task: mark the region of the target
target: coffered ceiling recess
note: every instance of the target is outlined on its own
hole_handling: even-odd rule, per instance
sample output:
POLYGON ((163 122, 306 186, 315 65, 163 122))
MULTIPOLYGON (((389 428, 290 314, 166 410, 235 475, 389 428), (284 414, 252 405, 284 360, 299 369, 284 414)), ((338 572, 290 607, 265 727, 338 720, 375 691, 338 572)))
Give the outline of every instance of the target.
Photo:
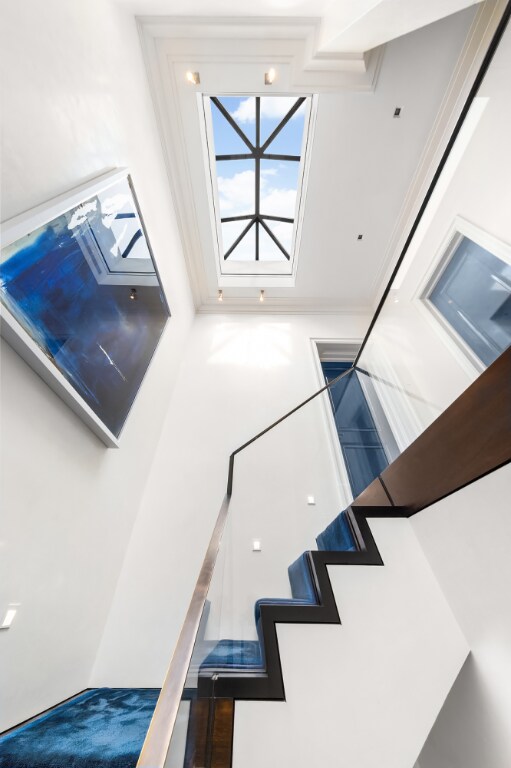
POLYGON ((396 249, 420 200, 457 115, 482 49, 487 20, 485 7, 467 9, 415 31, 410 30, 471 2, 407 2, 408 13, 399 12, 393 23, 383 6, 401 6, 399 2, 358 2, 368 12, 350 26, 347 13, 353 2, 334 3, 323 17, 187 17, 142 16, 138 20, 171 185, 197 311, 371 312, 378 298, 386 271, 397 256, 396 249), (248 275, 220 274, 211 199, 211 178, 204 113, 204 97, 225 96, 314 96, 315 124, 309 127, 310 161, 305 182, 300 236, 294 274, 248 275), (275 69, 274 84, 265 86, 265 72, 275 69), (187 79, 186 72, 200 73, 197 85, 187 79), (362 51, 368 41, 387 44, 362 51), (422 8, 414 18, 411 6, 422 8), (264 305, 257 301, 264 288, 264 305), (345 14, 333 14, 334 5, 345 14), (223 302, 217 300, 221 288, 223 302))

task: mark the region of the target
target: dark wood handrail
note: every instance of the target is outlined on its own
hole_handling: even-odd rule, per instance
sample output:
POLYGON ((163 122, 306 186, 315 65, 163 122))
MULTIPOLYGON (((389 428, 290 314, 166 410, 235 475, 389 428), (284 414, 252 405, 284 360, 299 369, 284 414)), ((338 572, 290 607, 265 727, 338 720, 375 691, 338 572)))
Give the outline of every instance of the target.
POLYGON ((394 268, 354 361, 354 368, 358 365, 367 342, 371 334, 387 298, 392 285, 404 259, 442 172, 476 95, 491 63, 511 16, 511 0, 509 1, 505 9, 485 55, 483 61, 471 88, 469 94, 457 121, 422 203, 394 268))
POLYGON ((235 456, 261 437, 270 431, 278 425, 335 384, 343 378, 355 370, 354 364, 351 367, 328 383, 273 423, 250 439, 231 453, 229 460, 227 491, 228 498, 232 495, 233 480, 234 472, 234 460, 235 456))

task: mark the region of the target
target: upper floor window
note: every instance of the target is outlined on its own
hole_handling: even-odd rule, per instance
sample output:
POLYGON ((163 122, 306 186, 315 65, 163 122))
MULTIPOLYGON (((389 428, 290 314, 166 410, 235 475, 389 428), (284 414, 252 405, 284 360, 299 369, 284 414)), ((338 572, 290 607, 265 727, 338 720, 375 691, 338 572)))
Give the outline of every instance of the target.
POLYGON ((511 345, 511 264, 500 258, 465 236, 459 236, 455 241, 454 248, 447 262, 433 286, 427 293, 427 298, 462 341, 486 367, 511 345))

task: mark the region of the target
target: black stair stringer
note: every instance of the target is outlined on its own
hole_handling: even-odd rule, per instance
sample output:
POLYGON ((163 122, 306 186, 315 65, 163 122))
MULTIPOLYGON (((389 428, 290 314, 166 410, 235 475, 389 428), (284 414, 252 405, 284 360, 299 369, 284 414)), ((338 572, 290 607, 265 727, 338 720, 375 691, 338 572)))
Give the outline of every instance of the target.
POLYGON ((392 518, 407 518, 410 512, 404 507, 353 507, 345 510, 359 551, 313 551, 307 552, 318 598, 317 605, 294 605, 290 604, 260 605, 266 672, 220 672, 216 675, 198 677, 198 697, 232 698, 239 700, 285 700, 285 694, 276 627, 277 623, 289 623, 340 624, 341 620, 330 581, 327 565, 351 565, 380 566, 384 564, 366 519, 379 517, 392 518))

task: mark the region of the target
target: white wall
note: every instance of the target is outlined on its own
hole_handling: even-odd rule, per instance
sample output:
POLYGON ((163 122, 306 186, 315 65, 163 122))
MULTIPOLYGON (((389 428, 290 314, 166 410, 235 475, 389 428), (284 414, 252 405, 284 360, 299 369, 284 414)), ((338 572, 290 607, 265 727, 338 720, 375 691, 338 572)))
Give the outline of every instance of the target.
POLYGON ((278 703, 236 701, 233 768, 334 766, 343 765, 359 768, 412 768, 423 742, 468 652, 468 646, 421 550, 408 519, 370 520, 371 528, 385 565, 381 567, 347 566, 330 566, 329 573, 343 625, 278 625, 277 629, 287 701, 278 703))
POLYGON ((511 561, 509 557, 509 544, 511 540, 511 517, 510 512, 511 464, 501 469, 428 508, 411 519, 412 526, 446 597, 470 645, 472 653, 453 689, 426 743, 420 758, 421 768, 507 768, 511 763, 511 561))
POLYGON ((193 312, 166 176, 134 20, 103 0, 80 3, 63 0, 22 0, 2 4, 3 103, 2 212, 3 221, 114 167, 130 168, 173 316, 124 430, 120 450, 108 450, 7 345, 2 343, 2 521, 1 546, 3 574, 0 580, 0 612, 3 616, 9 602, 21 603, 11 630, 1 632, 1 730, 32 715, 86 687, 124 553, 159 436, 193 312))
MULTIPOLYGON (((195 323, 134 530, 91 682, 95 685, 159 685, 165 673, 225 491, 229 453, 319 388, 310 338, 361 339, 368 317, 255 316, 199 316, 195 323)), ((240 631, 246 636, 253 634, 253 603, 257 597, 288 594, 287 567, 304 549, 312 547, 315 535, 343 508, 321 402, 313 404, 247 450, 238 461, 232 505, 232 548, 237 560, 229 559, 227 585, 236 585, 223 607, 224 630, 240 631), (251 539, 258 537, 263 541, 263 551, 257 555, 250 552, 251 539), (241 624, 229 624, 233 610, 242 607, 241 624), (307 507, 306 495, 315 494, 317 506, 307 507), (279 547, 282 557, 272 557, 279 547)))
POLYGON ((511 195, 509 180, 511 173, 511 106, 509 80, 511 65, 511 32, 508 28, 472 108, 467 125, 458 141, 411 246, 383 311, 361 360, 361 366, 392 384, 379 386, 382 401, 401 448, 405 447, 447 407, 478 376, 478 370, 457 347, 440 325, 423 306, 419 298, 446 245, 446 238, 458 216, 499 240, 511 246, 511 220, 509 214, 511 195))

